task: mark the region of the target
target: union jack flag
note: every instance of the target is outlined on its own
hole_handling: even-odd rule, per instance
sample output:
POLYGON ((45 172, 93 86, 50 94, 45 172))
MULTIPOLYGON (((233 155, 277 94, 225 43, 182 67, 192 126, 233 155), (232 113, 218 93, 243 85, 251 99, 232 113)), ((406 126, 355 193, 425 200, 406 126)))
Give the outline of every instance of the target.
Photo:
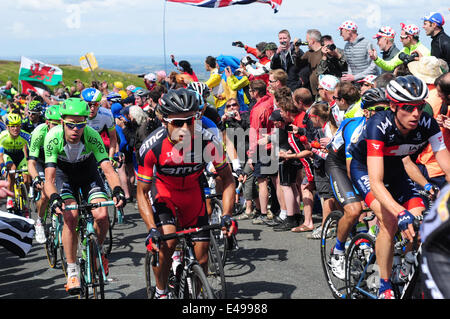
POLYGON ((232 5, 244 5, 256 2, 261 3, 265 3, 271 5, 271 6, 275 14, 282 3, 282 0, 165 0, 169 2, 182 3, 190 5, 202 7, 215 8, 224 7, 232 5))

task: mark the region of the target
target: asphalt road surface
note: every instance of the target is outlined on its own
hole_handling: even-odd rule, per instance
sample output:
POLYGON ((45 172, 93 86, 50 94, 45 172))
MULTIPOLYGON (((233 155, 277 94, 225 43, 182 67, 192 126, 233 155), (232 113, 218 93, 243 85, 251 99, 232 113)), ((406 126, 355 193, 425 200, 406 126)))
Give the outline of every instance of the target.
MULTIPOLYGON (((228 296, 231 299, 333 299, 325 281, 320 260, 320 240, 307 239, 307 233, 276 232, 266 225, 252 225, 250 220, 239 221, 238 245, 239 249, 231 253, 225 268, 228 296)), ((105 288, 105 298, 110 299, 147 299, 144 270, 145 250, 144 244, 146 232, 145 226, 133 202, 125 207, 125 224, 115 225, 113 232, 113 248, 109 258, 110 271, 108 284, 105 288)), ((0 299, 72 299, 76 298, 67 294, 64 288, 65 278, 60 265, 53 269, 49 267, 44 247, 33 240, 33 247, 25 258, 18 258, 0 246, 0 299)), ((316 225, 320 224, 321 216, 314 216, 316 225)))

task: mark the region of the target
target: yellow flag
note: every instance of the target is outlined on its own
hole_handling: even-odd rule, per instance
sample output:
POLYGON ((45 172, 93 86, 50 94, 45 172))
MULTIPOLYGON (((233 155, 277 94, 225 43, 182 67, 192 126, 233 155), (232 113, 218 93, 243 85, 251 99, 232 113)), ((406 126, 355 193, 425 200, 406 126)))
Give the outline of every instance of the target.
POLYGON ((92 53, 88 53, 80 58, 80 64, 83 71, 87 72, 95 70, 97 67, 98 69, 98 64, 96 59, 93 53, 91 52, 92 53))

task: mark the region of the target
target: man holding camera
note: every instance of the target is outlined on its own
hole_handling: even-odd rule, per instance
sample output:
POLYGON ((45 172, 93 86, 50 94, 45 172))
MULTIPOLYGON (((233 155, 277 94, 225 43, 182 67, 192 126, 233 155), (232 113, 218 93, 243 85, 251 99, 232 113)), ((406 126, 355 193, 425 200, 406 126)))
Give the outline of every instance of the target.
POLYGON ((332 38, 329 34, 322 36, 320 41, 322 54, 322 58, 317 67, 316 71, 318 76, 326 74, 332 75, 338 78, 342 77, 343 72, 347 72, 348 68, 347 62, 344 53, 342 49, 336 47, 332 38))
POLYGON ((309 78, 309 86, 314 96, 318 95, 318 80, 317 67, 322 59, 323 53, 321 49, 322 47, 320 42, 321 38, 321 34, 319 30, 311 29, 307 30, 306 37, 307 44, 300 40, 294 39, 294 44, 296 53, 301 45, 307 45, 309 49, 307 52, 300 57, 297 55, 296 65, 300 70, 306 66, 310 66, 309 67, 311 71, 309 78))
POLYGON ((275 54, 273 55, 271 63, 271 70, 282 69, 287 73, 288 77, 287 82, 287 86, 293 91, 298 88, 302 86, 305 76, 300 76, 304 74, 305 70, 300 70, 295 63, 297 58, 303 56, 304 52, 300 49, 296 50, 294 49, 295 45, 291 42, 291 38, 290 34, 288 30, 281 30, 278 35, 279 46, 275 54))
POLYGON ((370 58, 374 61, 377 66, 386 71, 392 72, 397 67, 406 62, 406 64, 415 60, 422 56, 430 56, 430 50, 423 45, 419 40, 419 34, 420 30, 418 26, 412 24, 408 26, 401 22, 401 32, 400 39, 403 45, 403 49, 393 58, 391 60, 387 61, 378 57, 375 49, 369 50, 370 58))

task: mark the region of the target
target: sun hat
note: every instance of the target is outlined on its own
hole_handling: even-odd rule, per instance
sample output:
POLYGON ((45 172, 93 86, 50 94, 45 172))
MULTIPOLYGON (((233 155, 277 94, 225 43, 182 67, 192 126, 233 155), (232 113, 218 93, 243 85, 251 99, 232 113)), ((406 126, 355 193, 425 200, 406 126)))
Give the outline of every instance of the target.
POLYGON ((339 82, 339 79, 336 77, 332 75, 327 75, 320 75, 319 78, 319 85, 323 88, 328 91, 334 91, 334 90, 336 86, 339 82))
POLYGON ((400 23, 401 29, 402 30, 406 32, 406 33, 410 35, 417 36, 420 32, 420 30, 418 26, 413 24, 407 25, 403 24, 405 23, 400 23))
POLYGON ((436 78, 443 74, 448 72, 448 65, 444 60, 436 58, 435 56, 424 56, 418 61, 413 61, 408 64, 408 68, 412 74, 428 84, 433 84, 436 78))
POLYGON ((378 77, 374 75, 368 75, 362 79, 356 82, 361 83, 365 83, 365 82, 369 83, 373 85, 375 80, 378 77))
POLYGON ((348 21, 344 21, 338 29, 339 30, 344 29, 348 30, 355 31, 359 28, 358 27, 356 23, 350 20, 346 20, 348 21))

